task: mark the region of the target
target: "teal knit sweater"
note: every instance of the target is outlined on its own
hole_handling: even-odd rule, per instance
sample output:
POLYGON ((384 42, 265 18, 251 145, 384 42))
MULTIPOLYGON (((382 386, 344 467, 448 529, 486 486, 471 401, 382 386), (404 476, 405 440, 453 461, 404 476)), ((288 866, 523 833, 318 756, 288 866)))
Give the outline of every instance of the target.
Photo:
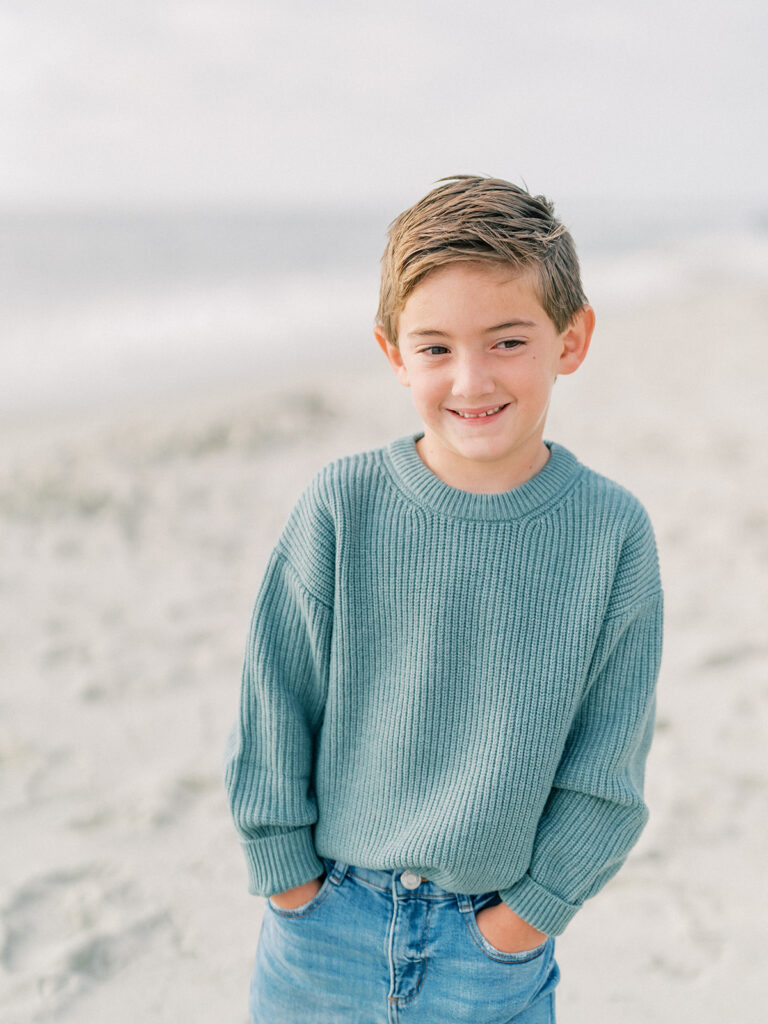
POLYGON ((318 474, 296 505, 269 562, 255 608, 245 661, 239 717, 228 743, 225 777, 231 808, 248 863, 251 893, 270 895, 318 877, 324 869, 319 856, 377 869, 410 868, 452 892, 497 892, 514 911, 543 932, 560 934, 574 914, 616 872, 644 827, 643 774, 652 732, 655 685, 661 650, 662 599, 653 532, 644 509, 628 492, 580 464, 566 448, 551 443, 548 463, 531 481, 505 493, 477 494, 450 488, 423 465, 410 435, 382 449, 335 461, 318 474))

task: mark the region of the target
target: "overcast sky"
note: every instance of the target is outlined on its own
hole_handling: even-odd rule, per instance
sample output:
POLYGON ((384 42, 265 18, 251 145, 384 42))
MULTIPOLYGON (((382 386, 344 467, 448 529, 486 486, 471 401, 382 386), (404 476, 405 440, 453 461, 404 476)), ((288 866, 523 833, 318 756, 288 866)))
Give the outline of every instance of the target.
POLYGON ((369 203, 411 201, 441 175, 468 171, 526 180, 532 188, 559 196, 717 199, 766 205, 768 186, 766 127, 768 8, 764 0, 735 0, 723 6, 688 0, 591 0, 536 3, 396 0, 373 4, 340 0, 0 0, 0 204, 369 203))

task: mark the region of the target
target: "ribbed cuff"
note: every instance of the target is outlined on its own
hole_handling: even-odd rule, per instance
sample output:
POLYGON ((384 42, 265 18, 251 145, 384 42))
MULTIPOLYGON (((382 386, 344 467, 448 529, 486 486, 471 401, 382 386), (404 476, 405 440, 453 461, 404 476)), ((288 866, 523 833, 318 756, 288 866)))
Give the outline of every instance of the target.
POLYGON ((526 874, 510 888, 499 891, 500 898, 520 917, 537 929, 549 935, 560 935, 581 906, 568 903, 544 888, 526 874))
POLYGON ((302 827, 292 831, 242 842, 248 869, 248 891, 255 895, 269 896, 305 883, 320 876, 325 867, 318 857, 314 847, 311 827, 302 827))

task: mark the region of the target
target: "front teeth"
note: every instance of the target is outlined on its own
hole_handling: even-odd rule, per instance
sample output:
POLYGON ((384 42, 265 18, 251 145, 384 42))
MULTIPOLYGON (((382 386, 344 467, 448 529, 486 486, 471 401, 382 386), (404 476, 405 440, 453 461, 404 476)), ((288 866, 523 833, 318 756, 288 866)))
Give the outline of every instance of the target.
POLYGON ((503 407, 500 406, 493 409, 477 414, 470 414, 464 413, 457 411, 457 415, 458 415, 462 418, 483 418, 496 413, 503 407))

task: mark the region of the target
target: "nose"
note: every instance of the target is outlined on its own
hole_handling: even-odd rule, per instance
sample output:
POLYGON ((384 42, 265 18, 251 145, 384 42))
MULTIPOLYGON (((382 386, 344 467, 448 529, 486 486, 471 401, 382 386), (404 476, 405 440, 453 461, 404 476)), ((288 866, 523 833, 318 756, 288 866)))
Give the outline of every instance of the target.
POLYGON ((495 386, 491 373, 491 369, 483 354, 469 353, 464 353, 456 363, 452 385, 452 393, 455 397, 459 397, 467 400, 479 398, 494 392, 495 386))

